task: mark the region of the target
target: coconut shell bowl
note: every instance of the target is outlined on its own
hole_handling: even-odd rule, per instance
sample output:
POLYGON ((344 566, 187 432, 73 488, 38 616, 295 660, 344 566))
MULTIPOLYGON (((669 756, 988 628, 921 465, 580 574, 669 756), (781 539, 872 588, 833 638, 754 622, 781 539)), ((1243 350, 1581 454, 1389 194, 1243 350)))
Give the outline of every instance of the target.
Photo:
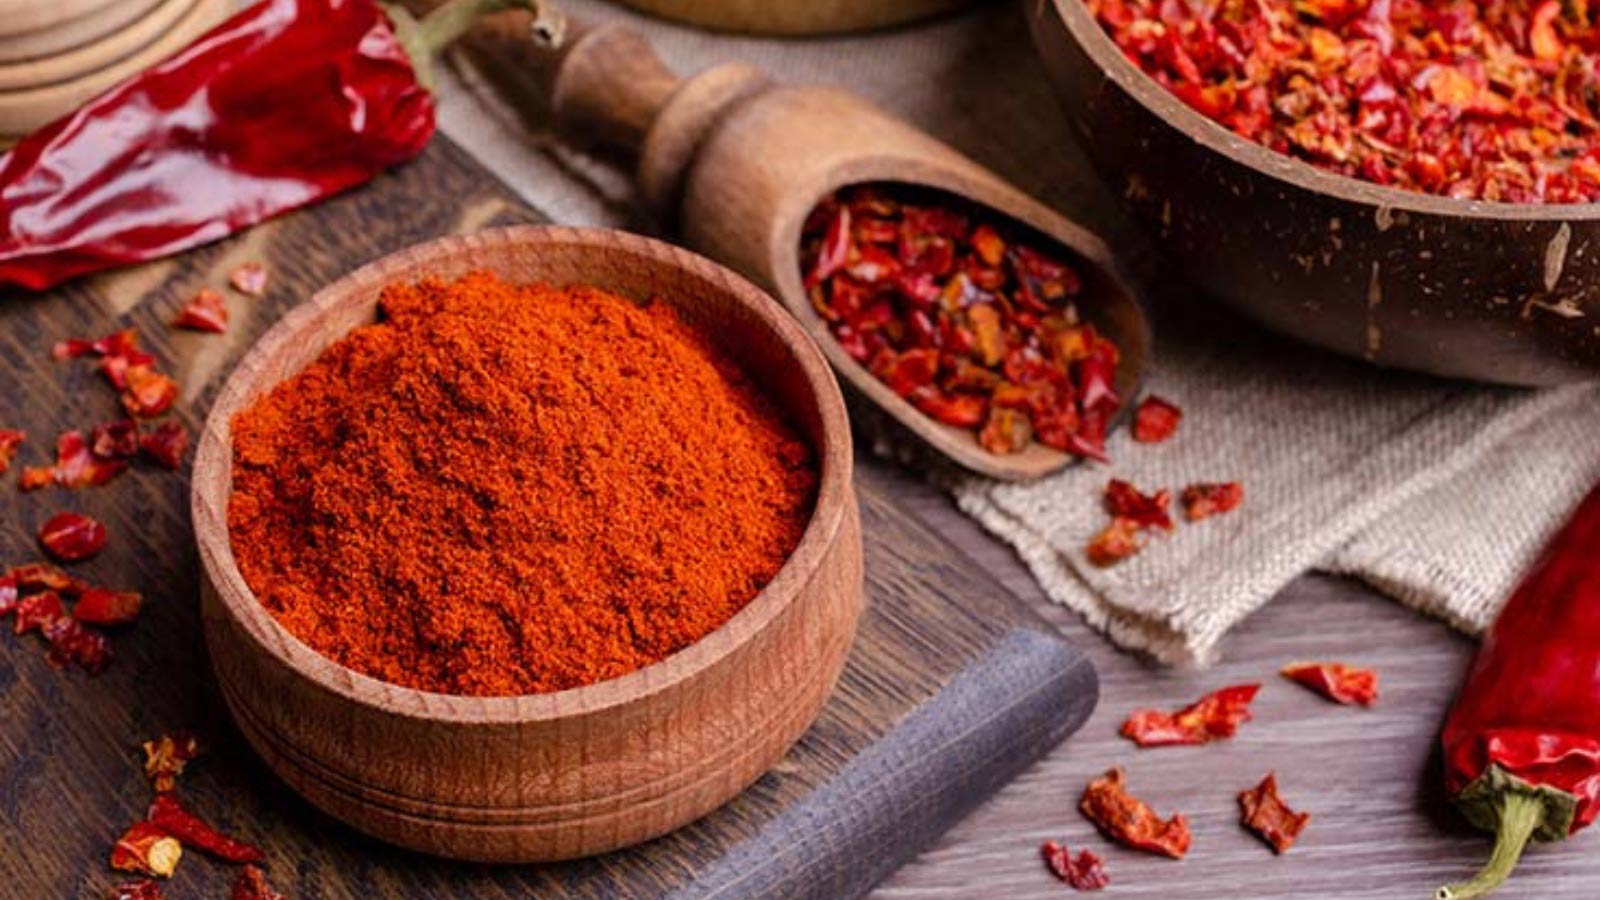
POLYGON ((1097 167, 1194 283, 1270 327, 1321 347, 1389 366, 1504 383, 1543 385, 1600 377, 1600 204, 1512 204, 1459 200, 1387 188, 1320 170, 1239 137, 1188 107, 1125 58, 1080 0, 1042 0, 1027 4, 1032 33, 1059 99, 1097 167))
POLYGON ((278 776, 313 804, 355 828, 391 843, 440 856, 491 862, 553 861, 595 854, 638 843, 689 823, 728 801, 776 763, 813 721, 841 672, 864 604, 860 528, 852 480, 851 438, 840 390, 824 358, 802 329, 772 298, 719 265, 667 244, 617 232, 549 227, 515 227, 435 240, 371 263, 318 292, 266 334, 225 383, 199 443, 193 479, 192 512, 204 572, 203 627, 222 695, 245 737, 278 776), (512 282, 582 283, 640 300, 658 296, 714 335, 811 441, 821 465, 816 510, 795 551, 773 580, 723 627, 669 658, 619 678, 557 693, 489 698, 428 693, 375 680, 322 657, 282 627, 254 596, 235 565, 226 519, 231 483, 231 419, 254 398, 301 369, 348 331, 374 320, 379 291, 391 282, 460 275, 484 269, 512 282))

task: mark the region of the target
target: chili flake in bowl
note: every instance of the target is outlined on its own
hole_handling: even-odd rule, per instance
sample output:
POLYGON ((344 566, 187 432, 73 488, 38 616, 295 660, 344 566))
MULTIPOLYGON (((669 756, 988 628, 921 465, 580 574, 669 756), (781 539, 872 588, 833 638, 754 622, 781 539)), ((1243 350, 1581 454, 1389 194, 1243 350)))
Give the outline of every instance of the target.
POLYGON ((224 696, 243 733, 276 773, 313 803, 364 832, 428 853, 484 861, 542 861, 592 855, 655 837, 709 812, 757 778, 809 727, 840 673, 863 605, 860 537, 844 402, 821 354, 776 302, 727 270, 677 248, 619 232, 522 227, 438 240, 385 258, 324 289, 264 337, 221 391, 196 458, 192 504, 206 577, 205 633, 224 696))

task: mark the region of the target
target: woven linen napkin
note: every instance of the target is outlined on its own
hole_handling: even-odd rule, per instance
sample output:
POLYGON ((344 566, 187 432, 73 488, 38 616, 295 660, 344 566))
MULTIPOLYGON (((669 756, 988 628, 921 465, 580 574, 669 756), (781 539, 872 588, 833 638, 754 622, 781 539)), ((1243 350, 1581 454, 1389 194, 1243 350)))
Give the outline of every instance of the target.
MULTIPOLYGON (((959 507, 1016 548, 1051 598, 1077 610, 1118 643, 1172 663, 1207 664, 1227 631, 1301 573, 1318 568, 1359 577, 1395 598, 1471 632, 1485 625, 1531 555, 1600 473, 1600 385, 1584 385, 1537 392, 1464 384, 1380 370, 1299 346, 1248 325, 1176 280, 1118 212, 1116 199, 1097 181, 1054 105, 1018 8, 996 5, 925 25, 866 35, 792 41, 714 35, 663 23, 593 0, 560 0, 577 17, 626 20, 648 36, 667 63, 685 74, 731 59, 755 62, 785 81, 847 85, 946 141, 1106 237, 1153 300, 1157 345, 1148 389, 1181 405, 1186 414, 1177 436, 1163 445, 1137 445, 1121 433, 1110 440, 1111 466, 1084 465, 1035 483, 1018 485, 943 473, 959 507), (1148 490, 1210 480, 1242 480, 1247 496, 1242 509, 1159 537, 1141 554, 1109 570, 1089 566, 1080 549, 1105 522, 1100 493, 1113 474, 1148 490)), ((633 221, 628 173, 576 150, 507 105, 465 65, 442 85, 441 126, 540 208, 569 224, 626 225, 633 221)))

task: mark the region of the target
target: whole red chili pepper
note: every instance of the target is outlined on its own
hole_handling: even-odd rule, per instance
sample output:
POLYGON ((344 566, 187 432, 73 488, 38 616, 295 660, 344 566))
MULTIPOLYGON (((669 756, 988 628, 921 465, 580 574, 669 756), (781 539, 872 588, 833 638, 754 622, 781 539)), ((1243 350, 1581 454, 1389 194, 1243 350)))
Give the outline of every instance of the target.
POLYGON ((1495 846, 1488 864, 1469 882, 1439 889, 1440 900, 1480 897, 1497 888, 1511 872, 1529 840, 1558 841, 1592 822, 1600 810, 1600 603, 1600 489, 1594 489, 1521 582, 1484 639, 1442 730, 1446 785, 1463 815, 1473 824, 1496 834, 1495 846))
POLYGON ((365 182, 383 170, 420 154, 435 130, 435 107, 427 73, 429 58, 486 13, 518 6, 536 11, 536 34, 548 41, 558 40, 561 22, 537 0, 455 0, 417 22, 402 10, 371 0, 268 0, 240 12, 170 59, 107 90, 77 111, 26 137, 0 160, 0 283, 42 290, 77 275, 170 254, 227 236, 247 226, 365 182))

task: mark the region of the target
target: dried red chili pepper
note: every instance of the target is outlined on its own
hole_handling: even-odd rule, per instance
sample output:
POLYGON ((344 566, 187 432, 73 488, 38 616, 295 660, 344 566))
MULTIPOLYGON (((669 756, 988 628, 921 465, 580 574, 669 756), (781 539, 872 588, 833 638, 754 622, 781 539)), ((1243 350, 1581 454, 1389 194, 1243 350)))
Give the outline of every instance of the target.
POLYGON ((1028 246, 1044 240, 998 220, 995 214, 943 194, 906 187, 854 186, 824 200, 807 219, 802 235, 802 264, 809 300, 845 352, 924 413, 945 424, 975 430, 978 444, 994 454, 1019 452, 1033 442, 1084 457, 1104 459, 1105 428, 1121 404, 1113 386, 1119 357, 1116 347, 1080 319, 1075 301, 1083 285, 1069 266, 1028 246))
POLYGON ((49 646, 48 660, 59 669, 71 664, 75 664, 91 675, 98 675, 109 665, 112 655, 109 639, 85 626, 82 622, 70 615, 61 615, 44 625, 42 632, 49 646))
POLYGON ((1238 795, 1241 811, 1241 823, 1271 846, 1276 854, 1286 853, 1310 821, 1311 814, 1296 812, 1287 806, 1279 795, 1275 773, 1269 773, 1256 787, 1243 791, 1238 795))
POLYGON ((142 595, 137 592, 112 590, 96 587, 91 587, 82 592, 73 608, 73 617, 82 623, 100 626, 116 626, 128 624, 136 618, 142 606, 142 595))
POLYGON ((139 450, 141 436, 136 422, 124 419, 97 426, 91 432, 89 438, 89 450, 94 456, 104 459, 131 459, 139 450))
POLYGON ((1133 712, 1121 727, 1121 734, 1143 747, 1201 744, 1233 736, 1241 724, 1252 719, 1249 706, 1260 689, 1259 683, 1227 687, 1206 695, 1194 703, 1174 713, 1166 713, 1155 710, 1141 710, 1133 712))
POLYGON ((19 635, 38 630, 43 630, 47 625, 63 616, 64 608, 60 595, 51 589, 39 593, 30 595, 19 600, 16 605, 15 612, 14 632, 19 635))
POLYGON ((219 832, 189 811, 172 792, 157 793, 146 816, 149 822, 179 840, 185 845, 227 862, 250 863, 262 861, 264 855, 258 848, 219 832))
POLYGON ((181 843, 150 822, 142 821, 133 825, 117 840, 111 852, 110 865, 113 869, 161 877, 171 877, 181 857, 182 850, 181 843))
POLYGON ((1170 492, 1163 488, 1152 495, 1145 495, 1129 482, 1118 479, 1108 481, 1104 496, 1104 504, 1107 512, 1115 517, 1133 521, 1142 528, 1158 528, 1170 531, 1174 527, 1168 509, 1170 502, 1170 492))
POLYGON ((1472 881, 1440 890, 1440 898, 1480 897, 1498 887, 1510 873, 1529 840, 1558 841, 1592 823, 1600 811, 1600 501, 1600 499, 1600 486, 1591 492, 1529 570, 1488 631, 1441 730, 1446 786, 1467 821, 1496 835, 1491 859, 1472 881))
POLYGON ((1175 433, 1182 418, 1182 411, 1175 405, 1155 395, 1149 395, 1136 407, 1131 433, 1135 441, 1146 443, 1156 443, 1165 441, 1175 433))
POLYGON ((1177 859, 1183 857, 1190 846, 1191 836, 1186 817, 1179 812, 1164 822, 1146 803, 1126 793, 1124 772, 1120 767, 1112 769, 1088 784, 1080 801, 1080 811, 1109 837, 1127 846, 1177 859))
POLYGON ((114 886, 108 896, 109 900, 165 900, 160 883, 151 879, 139 879, 114 886))
MULTIPOLYGON (((164 62, 126 80, 19 142, 0 162, 0 283, 40 290, 82 273, 168 255, 226 236, 265 219, 351 188, 420 153, 435 130, 435 107, 425 72, 430 58, 484 13, 516 6, 544 12, 534 0, 459 0, 416 22, 400 10, 369 0, 270 0, 243 10, 164 62)), ((560 25, 546 12, 539 18, 541 32, 555 40, 560 25)))
POLYGON ((4 475, 9 469, 21 444, 26 440, 25 432, 18 430, 0 429, 0 475, 4 475))
POLYGON ((21 589, 30 591, 37 590, 78 593, 88 588, 86 583, 72 576, 58 567, 48 563, 31 563, 11 568, 7 573, 10 578, 14 579, 21 589))
POLYGON ((1455 197, 1508 202, 1590 202, 1600 199, 1600 97, 1596 91, 1600 51, 1587 3, 1560 4, 1557 0, 1228 0, 1199 4, 1144 0, 1086 0, 1087 6, 1131 60, 1189 106, 1249 140, 1331 171, 1383 185, 1455 197))
POLYGON ((1296 663, 1284 667, 1279 671, 1283 677, 1300 684, 1329 699, 1342 704, 1369 706, 1376 702, 1378 695, 1378 676, 1374 670, 1349 666, 1334 662, 1296 663))
POLYGON ((248 865, 239 871, 232 889, 231 900, 286 900, 285 896, 272 889, 261 869, 253 865, 248 865))
POLYGON ((1142 530, 1139 524, 1131 519, 1121 518, 1114 518, 1110 524, 1093 538, 1086 546, 1085 553, 1088 560, 1095 566, 1105 568, 1113 565, 1138 553, 1142 548, 1140 534, 1142 530))
POLYGON ((0 573, 0 619, 15 612, 20 601, 20 587, 17 577, 10 572, 0 573))
POLYGON ((268 280, 267 270, 263 264, 254 261, 244 263, 234 268, 229 275, 229 283, 232 288, 240 293, 250 296, 260 296, 265 293, 268 280))
POLYGON ((174 327, 219 334, 226 332, 229 320, 229 314, 225 300, 219 292, 207 288, 203 288, 195 293, 172 321, 174 327))
POLYGON ((1243 501, 1243 486, 1235 481, 1226 483, 1199 483, 1185 487, 1181 495, 1181 501, 1184 505, 1186 518, 1191 522, 1203 520, 1212 516, 1228 512, 1238 507, 1243 501))
POLYGON ((157 739, 145 742, 142 746, 145 756, 145 773, 156 793, 165 793, 174 790, 177 776, 183 772, 188 763, 200 755, 203 749, 198 739, 191 735, 182 733, 174 735, 164 735, 157 739))
POLYGON ((128 369, 139 366, 151 367, 157 362, 154 356, 140 349, 138 335, 133 329, 125 329, 98 339, 70 339, 59 342, 53 346, 51 353, 53 359, 61 361, 92 356, 99 358, 98 367, 103 376, 119 391, 126 389, 126 373, 128 369))
POLYGON ((189 433, 182 425, 172 422, 164 423, 142 438, 140 447, 146 455, 165 468, 172 470, 181 469, 190 441, 189 433))
POLYGON ((124 375, 126 386, 121 396, 122 405, 129 414, 138 418, 153 418, 161 415, 170 409, 178 397, 178 386, 174 380, 148 366, 135 366, 128 369, 124 375))
POLYGON ((38 533, 39 544, 53 557, 64 562, 82 561, 96 555, 104 546, 107 540, 107 531, 102 523, 90 517, 75 513, 63 512, 55 515, 43 524, 38 533))
POLYGON ((78 489, 106 484, 128 468, 128 460, 97 457, 81 432, 73 431, 61 434, 57 440, 57 461, 52 467, 29 467, 23 471, 23 480, 18 484, 26 491, 53 484, 70 489, 78 489))
POLYGON ((1091 891, 1103 889, 1110 884, 1110 879, 1104 868, 1103 861, 1089 849, 1081 849, 1075 857, 1066 845, 1047 840, 1041 847, 1041 854, 1049 870, 1059 879, 1078 891, 1091 891))

